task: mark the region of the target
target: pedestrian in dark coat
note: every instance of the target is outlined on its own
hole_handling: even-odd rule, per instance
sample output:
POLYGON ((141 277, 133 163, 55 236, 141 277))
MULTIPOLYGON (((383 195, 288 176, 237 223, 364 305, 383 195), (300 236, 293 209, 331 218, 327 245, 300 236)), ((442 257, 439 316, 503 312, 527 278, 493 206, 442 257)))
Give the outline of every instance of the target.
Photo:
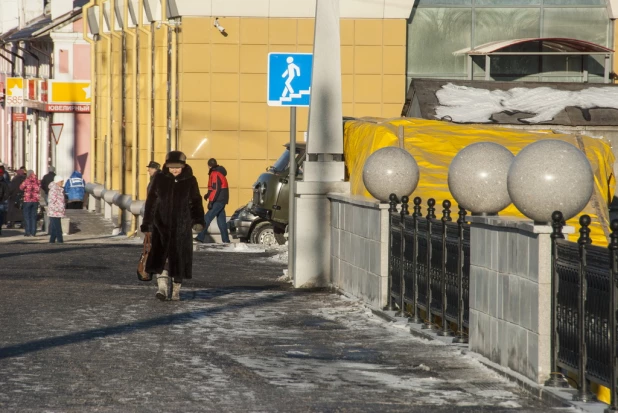
POLYGON ((5 183, 9 184, 11 179, 10 180, 10 176, 6 168, 3 164, 0 164, 0 175, 2 175, 5 183))
POLYGON ((155 175, 160 172, 161 168, 160 169, 160 164, 154 161, 150 161, 150 162, 147 166, 148 173, 150 178, 149 177, 149 182, 147 186, 147 193, 148 193, 152 184, 155 175))
POLYGON ((1 230, 4 223, 4 219, 8 209, 8 200, 10 192, 9 184, 6 182, 3 174, 0 174, 0 236, 1 234, 1 230))
POLYGON ((173 151, 167 154, 166 162, 161 172, 154 175, 153 181, 147 197, 143 221, 140 230, 145 233, 151 233, 152 245, 146 264, 146 271, 157 275, 158 290, 155 297, 165 301, 169 295, 169 277, 173 278, 171 300, 179 300, 180 287, 183 280, 192 278, 192 258, 193 254, 192 229, 200 232, 203 228, 203 219, 204 211, 198 184, 190 166, 186 164, 186 157, 181 151, 173 151))
POLYGON ((56 175, 55 172, 55 168, 52 166, 49 167, 49 172, 45 175, 43 177, 41 181, 41 188, 44 192, 46 196, 48 195, 49 191, 49 184, 53 182, 56 175))
POLYGON ((11 181, 9 186, 10 190, 9 203, 8 207, 8 211, 6 219, 7 225, 9 222, 12 228, 16 222, 23 222, 23 212, 21 208, 15 205, 15 204, 19 197, 23 196, 23 192, 20 188, 21 184, 25 181, 26 177, 25 170, 19 169, 16 173, 15 177, 11 181))

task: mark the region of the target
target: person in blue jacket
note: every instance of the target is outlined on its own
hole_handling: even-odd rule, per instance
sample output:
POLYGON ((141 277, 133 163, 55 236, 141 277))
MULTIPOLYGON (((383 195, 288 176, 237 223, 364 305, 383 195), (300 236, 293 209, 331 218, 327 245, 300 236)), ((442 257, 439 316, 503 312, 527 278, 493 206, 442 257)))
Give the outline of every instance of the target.
POLYGON ((70 177, 70 178, 66 180, 64 188, 67 199, 67 209, 83 209, 83 201, 85 194, 85 182, 82 175, 79 171, 74 171, 70 177))

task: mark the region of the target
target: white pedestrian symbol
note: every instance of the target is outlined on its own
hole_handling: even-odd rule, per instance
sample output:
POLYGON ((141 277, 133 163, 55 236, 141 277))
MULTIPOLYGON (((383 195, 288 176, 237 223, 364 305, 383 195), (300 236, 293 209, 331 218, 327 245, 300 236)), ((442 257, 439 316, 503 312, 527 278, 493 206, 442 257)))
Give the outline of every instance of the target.
POLYGON ((281 96, 282 97, 286 97, 289 91, 290 95, 294 94, 294 90, 291 85, 292 80, 297 76, 300 76, 300 69, 297 65, 293 63, 294 59, 291 56, 287 58, 288 67, 286 71, 281 75, 284 79, 287 75, 287 79, 285 82, 285 88, 281 96))

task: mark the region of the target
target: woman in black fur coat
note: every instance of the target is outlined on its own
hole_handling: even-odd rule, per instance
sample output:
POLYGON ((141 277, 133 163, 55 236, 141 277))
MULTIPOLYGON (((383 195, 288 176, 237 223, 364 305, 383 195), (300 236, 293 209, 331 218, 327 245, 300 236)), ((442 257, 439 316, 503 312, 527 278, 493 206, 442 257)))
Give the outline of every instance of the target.
POLYGON ((166 161, 161 173, 155 175, 146 201, 144 217, 140 230, 145 233, 152 232, 152 247, 146 263, 146 271, 157 275, 158 290, 155 296, 161 300, 167 300, 169 295, 169 278, 173 278, 171 300, 180 300, 179 292, 183 279, 192 279, 192 266, 193 244, 192 228, 198 232, 203 229, 204 221, 204 212, 202 200, 197 181, 190 166, 186 164, 186 157, 181 151, 172 151, 167 154, 166 161))

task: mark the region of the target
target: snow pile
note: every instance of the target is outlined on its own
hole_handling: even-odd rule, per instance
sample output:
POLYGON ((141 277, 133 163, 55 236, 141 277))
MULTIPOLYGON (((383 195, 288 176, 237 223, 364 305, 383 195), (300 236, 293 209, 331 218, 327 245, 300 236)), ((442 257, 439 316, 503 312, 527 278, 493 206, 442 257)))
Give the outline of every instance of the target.
POLYGON ((233 252, 240 253, 262 253, 266 252, 265 248, 261 245, 244 243, 213 243, 209 244, 203 244, 198 246, 197 251, 233 252))
POLYGON ((269 261, 279 263, 288 263, 288 253, 287 248, 286 250, 278 252, 277 254, 269 258, 269 261))
POLYGON ((453 122, 466 123, 484 123, 491 122, 494 114, 505 112, 523 112, 537 115, 535 116, 519 120, 529 123, 538 123, 552 120, 556 115, 567 107, 577 107, 582 109, 601 108, 607 108, 618 109, 618 88, 610 87, 593 87, 579 91, 569 91, 557 90, 549 87, 527 88, 520 87, 511 89, 507 91, 499 90, 491 90, 456 85, 448 83, 435 93, 441 106, 436 108, 436 119, 450 118, 453 122))
POLYGON ((292 282, 292 280, 288 275, 288 270, 286 269, 283 270, 283 275, 282 275, 276 279, 276 281, 283 282, 292 282))

